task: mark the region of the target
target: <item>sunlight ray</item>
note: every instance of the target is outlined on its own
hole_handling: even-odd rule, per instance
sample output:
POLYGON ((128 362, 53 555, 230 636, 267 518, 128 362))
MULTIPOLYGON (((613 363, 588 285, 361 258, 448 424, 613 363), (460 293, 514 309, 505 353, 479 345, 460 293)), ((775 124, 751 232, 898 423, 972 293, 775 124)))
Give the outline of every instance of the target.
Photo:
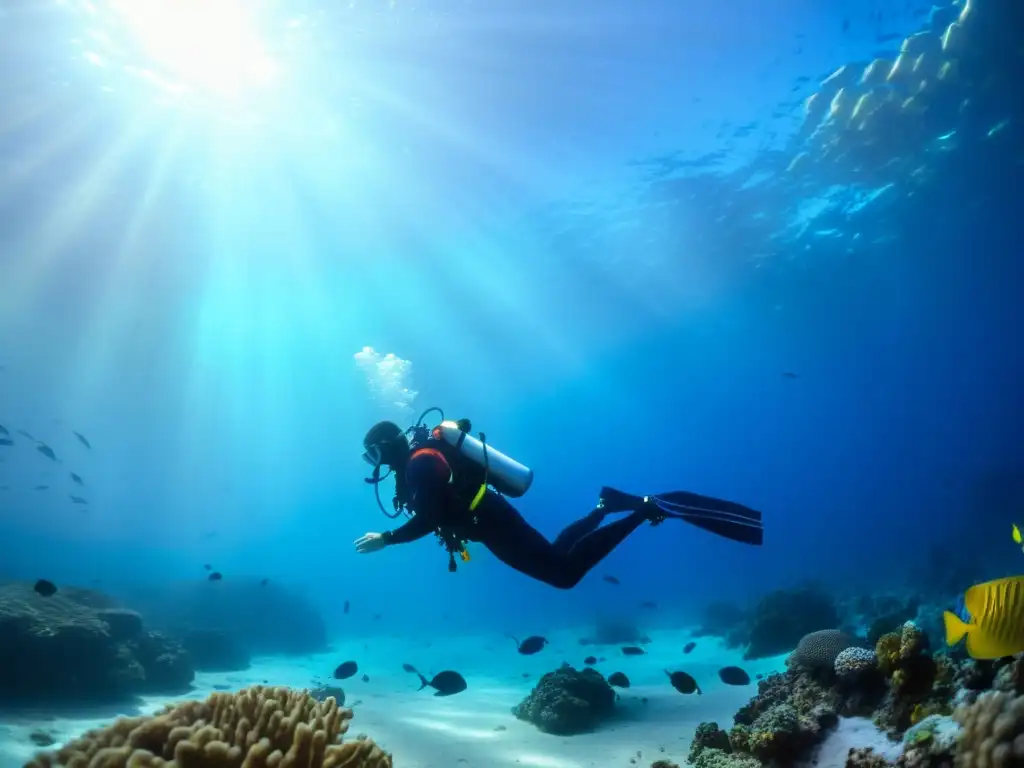
POLYGON ((134 207, 116 251, 105 267, 104 282, 100 298, 94 303, 90 327, 82 332, 81 354, 75 366, 78 397, 87 401, 110 373, 119 367, 115 365, 121 339, 133 330, 133 318, 138 318, 146 309, 147 296, 138 290, 139 285, 151 284, 154 276, 149 273, 155 249, 146 247, 144 241, 151 218, 165 191, 165 185, 182 148, 182 133, 180 123, 169 127, 149 163, 149 169, 144 175, 148 179, 141 197, 134 207))
POLYGON ((56 261, 72 239, 80 234, 92 215, 98 211, 105 200, 111 183, 118 172, 122 171, 125 159, 139 149, 147 133, 145 117, 135 117, 122 134, 83 177, 71 182, 66 188, 63 200, 55 205, 38 238, 28 244, 30 253, 26 256, 27 267, 13 292, 20 304, 31 301, 43 284, 50 270, 56 267, 56 261))

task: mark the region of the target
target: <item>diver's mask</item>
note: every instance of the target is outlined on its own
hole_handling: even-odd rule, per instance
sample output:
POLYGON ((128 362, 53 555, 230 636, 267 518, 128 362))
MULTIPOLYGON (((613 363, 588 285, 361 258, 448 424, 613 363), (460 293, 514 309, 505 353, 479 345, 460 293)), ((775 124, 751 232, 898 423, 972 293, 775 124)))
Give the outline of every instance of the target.
POLYGON ((367 447, 362 456, 363 460, 377 470, 384 462, 385 446, 381 444, 375 444, 367 447))

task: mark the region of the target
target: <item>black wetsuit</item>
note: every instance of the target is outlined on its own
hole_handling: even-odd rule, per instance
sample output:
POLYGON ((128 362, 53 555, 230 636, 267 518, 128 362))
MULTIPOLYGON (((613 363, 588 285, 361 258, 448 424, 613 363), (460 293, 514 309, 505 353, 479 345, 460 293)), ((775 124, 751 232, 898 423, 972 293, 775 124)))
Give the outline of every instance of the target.
POLYGON ((472 496, 457 491, 454 485, 436 489, 421 489, 415 495, 414 516, 402 526, 384 535, 389 544, 405 543, 417 540, 440 529, 453 532, 458 538, 481 543, 505 564, 522 573, 556 588, 571 589, 596 565, 650 517, 646 512, 634 511, 606 526, 600 526, 607 513, 599 508, 566 527, 552 543, 539 532, 502 496, 489 489, 475 510, 468 510, 472 496))

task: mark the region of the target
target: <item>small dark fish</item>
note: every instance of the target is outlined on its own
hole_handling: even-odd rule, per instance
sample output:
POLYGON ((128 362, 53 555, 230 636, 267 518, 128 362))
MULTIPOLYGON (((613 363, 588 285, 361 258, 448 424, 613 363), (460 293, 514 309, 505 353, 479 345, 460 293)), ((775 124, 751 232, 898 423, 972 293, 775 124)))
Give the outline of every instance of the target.
POLYGON ((616 577, 612 575, 606 575, 602 577, 604 581, 610 584, 617 585, 621 584, 620 580, 616 577))
POLYGON ((749 674, 741 668, 736 666, 727 666, 720 669, 718 673, 722 682, 728 685, 739 686, 749 685, 751 681, 749 674))
POLYGON ((690 641, 684 646, 683 651, 684 654, 688 654, 692 652, 696 646, 696 642, 690 641))
POLYGON ((405 672, 414 673, 418 674, 417 670, 411 664, 407 663, 403 663, 402 667, 405 672))
POLYGON ((82 478, 77 474, 71 471, 70 476, 71 478, 76 484, 84 486, 84 482, 82 478))
POLYGON ((693 677, 686 673, 681 671, 671 672, 665 670, 666 675, 669 677, 672 687, 679 692, 683 694, 691 694, 695 692, 700 696, 702 692, 693 677))
POLYGON ((50 597, 57 593, 57 587, 50 581, 43 579, 39 579, 35 584, 33 588, 36 593, 44 597, 50 597))
POLYGON ((21 429, 16 430, 16 431, 18 435, 19 434, 30 440, 35 440, 35 438, 30 434, 26 431, 21 429))
POLYGON ((369 676, 365 674, 363 674, 361 679, 363 683, 368 683, 370 680, 369 676))
POLYGON ((263 587, 267 586, 269 582, 269 578, 265 578, 260 581, 260 586, 263 587))
POLYGON ((587 656, 584 660, 584 664, 588 665, 592 665, 597 663, 597 658, 593 656, 587 656))
POLYGON ((466 690, 467 684, 462 675, 454 671, 443 671, 435 675, 433 679, 428 681, 422 674, 418 673, 422 683, 419 690, 422 690, 427 687, 431 687, 435 689, 435 696, 450 696, 466 690))
POLYGON ((345 600, 343 608, 343 612, 344 614, 348 614, 350 609, 350 604, 348 600, 345 600))
POLYGON ((615 687, 624 688, 630 688, 630 682, 627 676, 621 672, 613 672, 607 679, 608 684, 615 687))
POLYGON ((56 461, 57 459, 54 451, 50 447, 45 444, 40 442, 36 445, 36 450, 51 460, 56 461))
POLYGON ((91 449, 91 445, 85 436, 80 433, 73 431, 73 433, 80 443, 84 445, 87 449, 91 449))
POLYGON ((650 610, 657 610, 658 606, 655 601, 644 601, 639 604, 642 608, 650 610))
POLYGON ((519 653, 525 655, 532 655, 537 653, 542 650, 549 641, 545 638, 541 636, 529 636, 520 643, 514 636, 506 635, 515 641, 519 653))
POLYGON ((647 652, 645 650, 637 646, 625 646, 621 648, 623 655, 632 656, 643 655, 647 652))
POLYGON ((8 438, 0 438, 0 446, 13 446, 14 442, 8 438))
POLYGON ((336 679, 346 679, 355 675, 358 671, 358 664, 354 661, 346 661, 337 667, 334 672, 333 677, 336 679))
POLYGON ((209 564, 204 564, 204 566, 203 566, 205 570, 210 571, 212 570, 212 566, 209 564))
POLYGON ((783 372, 782 377, 789 379, 796 379, 800 378, 799 374, 792 372, 783 372))
POLYGON ((46 490, 50 487, 47 485, 37 485, 33 487, 33 490, 37 491, 41 491, 46 490))
POLYGON ((223 579, 223 577, 221 573, 217 571, 211 572, 208 577, 208 580, 212 582, 215 581, 219 581, 223 579))
POLYGON ((88 505, 88 500, 82 497, 77 496, 73 495, 69 495, 69 499, 75 504, 80 505, 88 505))

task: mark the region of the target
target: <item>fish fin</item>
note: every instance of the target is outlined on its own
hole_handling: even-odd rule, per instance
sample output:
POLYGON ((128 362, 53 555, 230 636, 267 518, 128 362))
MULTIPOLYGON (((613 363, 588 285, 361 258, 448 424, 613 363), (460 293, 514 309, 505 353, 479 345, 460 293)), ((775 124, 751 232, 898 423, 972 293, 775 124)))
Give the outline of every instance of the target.
POLYGON ((445 694, 441 691, 439 690, 432 694, 436 697, 442 696, 445 694))
POLYGON ((430 681, 428 681, 421 673, 417 672, 416 673, 420 678, 422 684, 418 690, 422 690, 430 685, 430 681))
POLYGON ((983 614, 985 606, 986 596, 999 580, 996 580, 975 585, 966 590, 964 597, 964 605, 967 612, 976 620, 983 614))
POLYGON ((1016 524, 1012 524, 1012 537, 1014 542, 1018 544, 1024 543, 1024 539, 1019 528, 1016 524))
POLYGON ((953 646, 960 642, 966 634, 968 634, 973 625, 968 624, 963 621, 953 613, 949 611, 945 611, 943 615, 946 637, 946 642, 948 646, 953 646))

